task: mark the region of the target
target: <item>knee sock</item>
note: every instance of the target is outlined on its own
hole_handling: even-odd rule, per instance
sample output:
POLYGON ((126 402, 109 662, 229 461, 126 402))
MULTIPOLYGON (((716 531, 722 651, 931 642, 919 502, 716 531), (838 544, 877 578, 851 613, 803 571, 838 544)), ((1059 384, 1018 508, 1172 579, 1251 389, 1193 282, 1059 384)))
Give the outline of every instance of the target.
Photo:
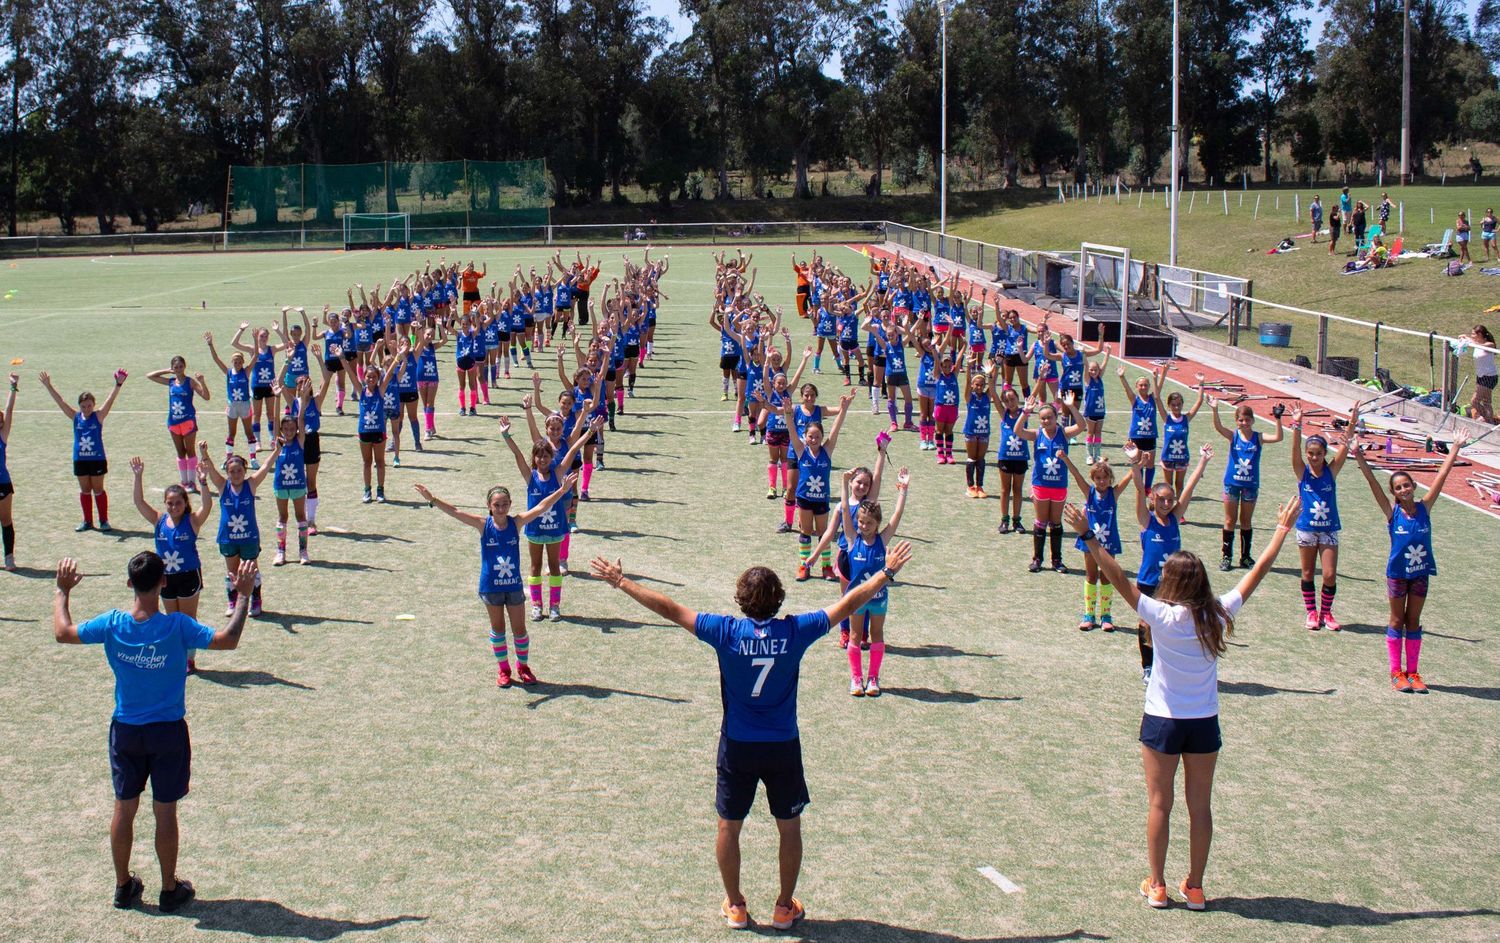
POLYGON ((1061 524, 1052 524, 1049 528, 1049 539, 1052 561, 1059 564, 1062 560, 1062 552, 1061 548, 1062 540, 1063 528, 1061 524))
POLYGON ((278 549, 284 553, 286 545, 286 524, 283 522, 278 522, 275 528, 276 538, 278 549))
POLYGON ((425 407, 424 410, 425 425, 428 432, 433 432, 435 429, 435 407, 425 407))
POLYGON ((729 391, 729 380, 727 376, 722 378, 722 389, 724 394, 727 395, 729 391))
POLYGON ((1107 581, 1101 581, 1098 588, 1098 609, 1101 622, 1105 621, 1111 614, 1111 606, 1114 589, 1112 584, 1107 581))
POLYGON ((486 405, 490 405, 489 384, 481 384, 478 391, 471 390, 471 406, 475 404, 482 391, 483 400, 486 405))
POLYGON ((298 547, 300 552, 306 552, 308 548, 308 523, 305 521, 299 521, 297 526, 298 532, 298 547))
POLYGON ((540 607, 542 598, 541 594, 542 582, 542 577, 538 575, 527 577, 527 583, 531 600, 534 607, 540 607))
POLYGON ((618 409, 623 410, 625 395, 625 387, 617 386, 615 393, 616 404, 618 409))
POLYGON ((635 373, 629 373, 627 377, 627 388, 631 391, 633 391, 636 384, 637 374, 635 373))
POLYGON ((799 565, 806 568, 810 562, 812 546, 811 537, 807 535, 799 535, 799 544, 798 548, 799 560, 799 565))
POLYGON ((832 560, 832 553, 831 548, 826 548, 821 551, 820 560, 821 566, 825 569, 831 568, 832 560))
POLYGON ((548 586, 549 590, 548 594, 549 606, 553 608, 559 607, 562 595, 563 578, 561 574, 549 574, 548 579, 548 586))
POLYGON ((1240 529, 1240 550, 1242 557, 1251 557, 1250 550, 1252 542, 1252 535, 1253 529, 1249 528, 1240 529))
POLYGON ((971 489, 976 486, 975 481, 976 476, 975 461, 972 459, 966 459, 965 465, 966 477, 966 482, 971 489))
POLYGON ((1023 381, 1022 394, 1022 400, 1028 399, 1031 397, 1032 389, 1029 384, 1023 381))
POLYGON ((893 426, 897 423, 897 412, 895 398, 887 398, 887 409, 890 421, 893 426))
POLYGON ((795 508, 795 503, 792 501, 784 501, 784 519, 786 524, 790 526, 793 520, 795 508))
POLYGON ((1233 530, 1225 529, 1221 531, 1221 556, 1228 559, 1232 556, 1234 541, 1234 534, 1233 530))
POLYGON ((346 390, 342 388, 337 389, 336 402, 336 409, 342 410, 346 397, 346 390))
POLYGON ((1046 527, 1042 522, 1038 521, 1033 524, 1033 559, 1038 560, 1042 560, 1046 539, 1046 527))
POLYGON ((580 483, 582 492, 587 493, 595 466, 593 462, 588 462, 583 465, 580 483))
POLYGON ((885 652, 885 643, 881 642, 874 642, 871 644, 869 668, 869 677, 872 679, 878 679, 885 652))
POLYGON ((1404 645, 1406 666, 1405 670, 1412 674, 1418 673, 1418 665, 1422 641, 1422 627, 1418 627, 1407 631, 1404 645))
POLYGON ((101 523, 107 523, 109 518, 108 509, 108 499, 107 492, 100 490, 93 495, 98 514, 98 518, 101 523))
POLYGON ((527 665, 529 657, 529 633, 525 634, 516 634, 514 638, 514 646, 517 663, 521 665, 527 665))
POLYGON ((1147 669, 1152 668, 1154 661, 1154 649, 1149 638, 1149 627, 1141 621, 1138 625, 1138 647, 1140 655, 1142 668, 1147 669))
POLYGON ((410 430, 415 448, 421 449, 420 438, 420 431, 418 423, 414 421, 411 423, 410 430))
POLYGON ((1155 465, 1144 470, 1144 483, 1147 490, 1149 491, 1154 482, 1156 471, 1155 465))
POLYGON ((258 453, 258 440, 253 431, 247 437, 247 442, 251 459, 252 461, 256 461, 258 453))
POLYGON ((1325 615, 1331 614, 1336 590, 1336 583, 1325 582, 1321 589, 1320 614, 1325 615))
POLYGON ((906 424, 911 425, 913 418, 913 403, 909 400, 904 403, 904 420, 906 424))
POLYGON ((860 646, 851 641, 846 650, 850 666, 851 676, 855 681, 863 681, 863 660, 860 646))
POLYGON ((770 489, 774 491, 777 485, 778 467, 776 463, 770 462, 767 466, 768 481, 770 489))
MULTIPOLYGON (((560 545, 559 557, 561 562, 566 563, 569 558, 569 554, 571 533, 564 535, 563 539, 560 545)), ((572 523, 570 518, 570 524, 572 523)))
POLYGON ((869 385, 867 389, 872 409, 877 408, 876 389, 873 385, 869 385))
POLYGON ((821 366, 822 354, 816 354, 814 358, 814 364, 815 372, 821 372, 821 366))
POLYGON ((315 492, 310 492, 306 500, 307 522, 310 526, 316 523, 316 513, 319 500, 315 492))
POLYGON ((1095 615, 1098 593, 1098 584, 1091 582, 1086 582, 1084 592, 1084 616, 1091 618, 1095 615))
POLYGON ((1313 581, 1309 580, 1301 580, 1300 585, 1301 593, 1306 611, 1310 616, 1316 612, 1315 585, 1313 581))
POLYGON ((785 459, 779 463, 781 486, 784 492, 788 488, 791 475, 789 464, 785 459))
POLYGON ((1394 674, 1402 671, 1403 631, 1395 626, 1388 626, 1386 636, 1390 672, 1394 674))
POLYGON ((975 460, 975 466, 976 486, 983 489, 987 465, 985 459, 982 457, 975 460))
POLYGON ((237 594, 235 587, 234 577, 227 574, 224 577, 224 587, 228 601, 232 605, 236 602, 237 594))
POLYGON ((15 530, 13 525, 7 525, 0 526, 0 540, 3 540, 3 554, 7 557, 13 555, 15 544, 15 530))
POLYGON ((186 459, 180 457, 176 459, 179 476, 179 483, 185 485, 188 483, 186 459))
POLYGON ((489 638, 493 653, 498 662, 508 662, 507 640, 503 630, 497 633, 491 629, 489 638))

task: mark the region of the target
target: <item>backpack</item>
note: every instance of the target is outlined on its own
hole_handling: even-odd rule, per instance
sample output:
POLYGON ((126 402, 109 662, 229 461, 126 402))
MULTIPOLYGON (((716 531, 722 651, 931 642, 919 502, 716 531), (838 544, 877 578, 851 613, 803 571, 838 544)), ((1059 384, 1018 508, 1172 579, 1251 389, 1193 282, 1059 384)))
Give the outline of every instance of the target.
POLYGON ((1464 274, 1465 267, 1459 260, 1451 260, 1445 267, 1444 274, 1447 276, 1459 276, 1464 274))

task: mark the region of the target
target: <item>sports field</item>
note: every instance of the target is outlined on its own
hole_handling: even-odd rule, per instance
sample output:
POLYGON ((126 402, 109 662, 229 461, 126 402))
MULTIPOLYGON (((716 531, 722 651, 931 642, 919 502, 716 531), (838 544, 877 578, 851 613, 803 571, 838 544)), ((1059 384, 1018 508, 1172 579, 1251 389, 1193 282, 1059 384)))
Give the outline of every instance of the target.
MULTIPOLYGON (((436 442, 389 473, 389 505, 360 505, 354 418, 326 418, 315 565, 266 571, 266 616, 248 626, 239 651, 204 653, 187 692, 197 787, 183 805, 183 875, 201 896, 176 916, 109 908, 107 729, 113 684, 100 651, 54 645, 49 627, 52 565, 72 554, 88 577, 73 594, 75 619, 128 601, 123 565, 152 542, 130 499, 129 456, 144 456, 153 503, 174 477, 163 390, 143 377, 181 352, 215 392, 199 419, 217 455, 223 383, 201 339, 207 329, 223 342, 241 320, 263 325, 284 305, 340 305, 347 284, 384 282, 423 263, 421 253, 305 253, 24 260, 0 271, 0 355, 23 377, 10 455, 22 573, 0 575, 0 854, 12 887, 0 900, 0 939, 699 940, 722 937, 712 801, 719 697, 712 651, 581 572, 593 554, 623 558, 626 570, 689 605, 723 612, 742 568, 764 562, 792 577, 796 538, 775 533, 781 504, 765 500, 765 450, 729 433, 729 407, 719 401, 717 334, 706 325, 714 268, 709 248, 672 250, 657 343, 581 512, 560 622, 534 627, 532 651, 542 687, 497 691, 476 584, 475 535, 416 498, 413 482, 476 512, 487 486, 521 482, 498 440, 497 416, 519 416, 520 375, 476 418, 458 418, 445 368, 436 442), (78 533, 67 424, 35 379, 45 369, 66 399, 87 388, 103 393, 116 366, 132 374, 106 426, 114 534, 78 533)), ((1223 728, 1208 913, 1148 910, 1135 889, 1144 873, 1144 794, 1136 736, 1142 696, 1134 633, 1077 632, 1082 572, 1026 574, 1030 539, 997 536, 998 502, 965 499, 960 467, 939 467, 903 433, 890 454, 914 470, 903 534, 917 551, 892 594, 885 698, 850 699, 847 660, 830 639, 813 646, 802 668, 801 726, 811 793, 801 897, 811 918, 791 937, 825 941, 1493 940, 1500 936, 1500 644, 1484 589, 1500 522, 1447 501, 1435 512, 1439 569, 1426 615, 1425 697, 1393 694, 1385 676, 1384 524, 1352 464, 1342 477, 1341 634, 1304 630, 1292 549, 1242 615, 1221 672, 1223 728), (1007 894, 975 870, 991 865, 1022 890, 1007 894)), ((745 887, 753 917, 767 921, 775 893, 775 829, 761 802, 745 830, 745 887)), ((1183 532, 1187 548, 1217 559, 1221 448, 1183 532)), ((877 425, 862 394, 836 448, 836 466, 872 463, 877 425)), ((1285 445, 1267 448, 1257 548, 1293 484, 1285 445)), ((786 249, 759 247, 757 289, 792 308, 786 249)), ((204 538, 206 621, 223 618, 212 535, 204 538)), ((135 869, 158 891, 148 811, 137 825, 135 869)), ((544 260, 538 249, 473 253, 496 274, 544 260)), ((789 609, 814 608, 834 598, 829 583, 790 583, 789 609)), ((1186 818, 1179 804, 1168 876, 1186 871, 1186 818)), ((1106 453, 1118 459, 1125 416, 1111 415, 1106 453)), ((852 249, 823 249, 855 274, 866 261, 852 249)), ((825 360, 823 402, 841 391, 825 360)), ((1206 411, 1193 438, 1217 443, 1206 411)))

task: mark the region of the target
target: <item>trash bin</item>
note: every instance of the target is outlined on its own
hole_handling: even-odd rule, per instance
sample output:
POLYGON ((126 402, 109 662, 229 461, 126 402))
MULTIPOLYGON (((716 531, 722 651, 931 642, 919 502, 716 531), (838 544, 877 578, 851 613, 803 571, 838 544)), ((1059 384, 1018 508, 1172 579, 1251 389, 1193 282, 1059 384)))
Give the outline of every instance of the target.
POLYGON ((1260 327, 1260 346, 1285 348, 1289 346, 1292 330, 1292 325, 1288 323, 1264 322, 1260 327))
POLYGON ((1355 380, 1359 377, 1360 363, 1359 358, 1355 357, 1325 356, 1323 374, 1349 381, 1355 380))

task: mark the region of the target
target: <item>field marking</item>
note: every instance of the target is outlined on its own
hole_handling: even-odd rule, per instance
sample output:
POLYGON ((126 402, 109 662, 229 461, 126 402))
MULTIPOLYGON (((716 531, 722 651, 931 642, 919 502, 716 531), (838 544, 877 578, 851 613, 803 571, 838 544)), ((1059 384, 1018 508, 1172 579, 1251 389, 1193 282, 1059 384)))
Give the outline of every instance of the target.
POLYGON ((1021 893, 1024 889, 1010 880, 991 866, 986 865, 976 869, 979 873, 998 887, 1007 894, 1021 893))

